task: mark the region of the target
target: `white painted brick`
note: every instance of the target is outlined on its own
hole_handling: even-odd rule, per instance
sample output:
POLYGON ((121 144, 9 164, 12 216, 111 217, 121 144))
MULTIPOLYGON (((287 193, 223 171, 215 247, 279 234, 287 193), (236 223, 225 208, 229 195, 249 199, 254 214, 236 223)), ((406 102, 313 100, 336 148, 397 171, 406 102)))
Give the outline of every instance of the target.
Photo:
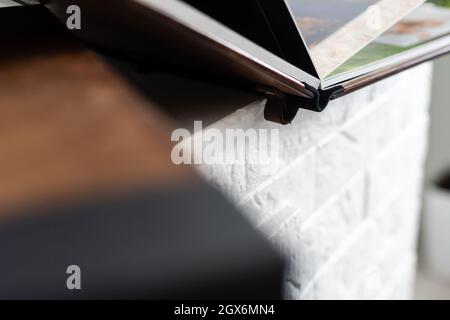
MULTIPOLYGON (((285 165, 284 158, 281 156, 281 162, 273 166, 248 163, 240 164, 218 164, 208 165, 204 164, 198 167, 199 171, 207 180, 216 185, 227 194, 237 201, 250 191, 258 186, 277 172, 285 165)), ((267 129, 280 128, 280 136, 291 136, 284 133, 288 127, 272 123, 264 120, 263 114, 265 101, 258 101, 245 108, 238 111, 209 127, 209 129, 213 128, 219 130, 224 133, 226 129, 241 129, 245 130, 250 129, 267 129)), ((282 138, 280 143, 283 143, 282 138)))
POLYGON ((250 212, 256 212, 257 217, 253 219, 259 224, 269 218, 275 213, 281 209, 287 207, 292 208, 292 211, 297 211, 301 219, 306 219, 308 215, 312 212, 315 207, 315 192, 316 188, 315 181, 315 158, 314 154, 306 154, 285 174, 268 185, 259 192, 255 193, 252 197, 243 204, 244 210, 250 212), (308 194, 308 198, 303 196, 308 194))
POLYGON ((414 290, 416 273, 416 261, 417 259, 414 255, 409 258, 405 259, 405 261, 394 273, 391 282, 386 291, 382 292, 378 298, 384 300, 397 300, 412 299, 414 290))
POLYGON ((336 198, 328 203, 322 208, 312 217, 305 221, 299 222, 300 216, 296 215, 289 220, 285 221, 283 227, 272 237, 273 241, 280 249, 284 255, 289 256, 291 260, 295 262, 290 265, 287 272, 287 277, 289 282, 299 287, 313 277, 317 270, 332 256, 335 251, 351 232, 353 232, 358 225, 363 219, 363 193, 364 177, 361 175, 356 179, 336 198))
MULTIPOLYGON (((291 289, 290 294, 297 298, 300 297, 309 299, 322 298, 355 299, 357 298, 372 299, 382 296, 381 292, 385 291, 390 292, 398 281, 403 283, 403 287, 409 282, 412 289, 412 269, 409 275, 401 272, 395 272, 404 265, 404 260, 411 260, 415 255, 420 198, 415 188, 404 188, 388 195, 384 201, 366 221, 354 235, 350 235, 349 243, 338 253, 333 262, 320 266, 326 270, 313 281, 309 288, 305 288, 306 292, 298 291, 291 289), (374 276, 379 285, 375 286, 372 281, 374 276)), ((396 295, 395 298, 406 298, 410 295, 396 295)))
POLYGON ((328 199, 332 194, 338 190, 362 168, 364 164, 363 148, 357 141, 351 137, 344 134, 339 134, 324 145, 318 147, 316 154, 316 207, 318 207, 328 199))
POLYGON ((404 254, 404 249, 400 247, 393 245, 394 233, 391 229, 381 228, 375 223, 371 222, 359 232, 358 236, 353 239, 352 244, 344 254, 340 254, 336 262, 327 268, 318 278, 314 279, 312 285, 300 295, 301 298, 308 299, 375 299, 385 290, 391 286, 391 276, 410 254, 408 253, 404 254))
POLYGON ((228 116, 210 127, 222 130, 229 128, 280 129, 280 161, 275 165, 263 166, 248 163, 233 165, 200 165, 199 170, 209 181, 230 196, 257 227, 261 229, 284 254, 289 262, 285 282, 287 299, 358 298, 410 298, 415 268, 415 256, 423 165, 426 148, 430 90, 431 64, 424 64, 331 103, 322 114, 301 110, 292 125, 282 126, 263 120, 263 101, 259 101, 228 116))
POLYGON ((403 190, 406 188, 416 188, 417 192, 411 196, 415 198, 419 197, 419 192, 421 185, 424 161, 424 157, 426 150, 426 146, 427 118, 419 118, 418 121, 412 122, 409 128, 397 142, 392 145, 379 156, 375 160, 369 167, 368 172, 368 212, 378 204, 385 195, 388 190, 403 190))

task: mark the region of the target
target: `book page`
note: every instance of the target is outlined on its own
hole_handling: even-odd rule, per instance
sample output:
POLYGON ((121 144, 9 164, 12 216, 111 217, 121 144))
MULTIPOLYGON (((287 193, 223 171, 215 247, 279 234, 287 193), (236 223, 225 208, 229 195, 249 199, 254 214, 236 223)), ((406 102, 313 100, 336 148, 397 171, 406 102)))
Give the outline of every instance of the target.
POLYGON ((444 3, 440 1, 429 1, 418 8, 387 31, 348 60, 331 74, 330 77, 352 71, 388 58, 394 55, 405 52, 428 42, 444 36, 450 35, 450 1, 444 3), (432 2, 441 3, 441 5, 437 5, 432 2))
POLYGON ((304 0, 287 0, 299 28, 308 46, 311 56, 319 75, 322 79, 329 75, 337 68, 372 41, 426 0, 304 0))
POLYGON ((385 59, 395 55, 417 47, 428 42, 450 34, 450 1, 445 2, 439 1, 430 1, 430 3, 425 3, 395 25, 351 58, 332 73, 331 76, 333 76, 354 70, 385 59), (440 6, 431 2, 440 3, 440 6))

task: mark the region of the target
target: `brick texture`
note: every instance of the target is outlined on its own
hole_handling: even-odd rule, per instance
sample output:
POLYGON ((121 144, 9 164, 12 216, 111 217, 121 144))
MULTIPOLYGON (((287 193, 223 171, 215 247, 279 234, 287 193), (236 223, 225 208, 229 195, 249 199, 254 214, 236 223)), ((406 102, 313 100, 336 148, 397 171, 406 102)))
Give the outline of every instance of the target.
POLYGON ((422 177, 428 129, 428 110, 432 69, 430 64, 425 64, 331 103, 323 113, 300 111, 298 118, 291 125, 281 126, 263 120, 263 101, 258 101, 230 115, 210 127, 222 130, 229 128, 280 129, 280 162, 270 165, 259 165, 250 163, 199 165, 198 169, 206 179, 223 191, 239 206, 247 217, 270 238, 286 257, 289 263, 285 278, 285 297, 289 299, 375 299, 379 298, 404 299, 411 297, 415 272, 416 246, 422 177))

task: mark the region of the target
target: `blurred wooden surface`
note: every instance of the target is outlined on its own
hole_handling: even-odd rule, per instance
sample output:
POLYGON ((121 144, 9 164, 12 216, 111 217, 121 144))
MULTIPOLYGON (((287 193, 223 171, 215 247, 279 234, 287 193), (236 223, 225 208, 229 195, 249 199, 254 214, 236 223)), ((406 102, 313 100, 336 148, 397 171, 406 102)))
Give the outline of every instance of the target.
POLYGON ((154 185, 157 189, 161 186, 180 183, 187 177, 192 177, 189 169, 173 166, 171 160, 170 125, 157 109, 142 98, 106 64, 97 56, 74 41, 43 11, 32 8, 3 8, 0 17, 0 30, 15 30, 10 33, 0 31, 0 40, 3 48, 0 55, 0 212, 6 212, 6 208, 27 205, 33 203, 48 203, 53 201, 119 190, 141 185, 154 185))

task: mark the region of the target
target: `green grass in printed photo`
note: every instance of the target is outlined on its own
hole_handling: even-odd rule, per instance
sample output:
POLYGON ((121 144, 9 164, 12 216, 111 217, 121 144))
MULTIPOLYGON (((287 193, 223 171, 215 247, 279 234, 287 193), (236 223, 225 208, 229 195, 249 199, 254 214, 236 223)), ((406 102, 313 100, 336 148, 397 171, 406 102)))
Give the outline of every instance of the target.
POLYGON ((450 0, 429 0, 428 2, 434 3, 434 4, 445 7, 449 7, 450 9, 450 0))
MULTIPOLYGON (((374 62, 379 61, 394 55, 413 48, 416 46, 407 47, 403 47, 391 45, 384 44, 373 42, 368 45, 356 54, 346 62, 334 71, 329 77, 331 77, 347 72, 354 70, 374 62)), ((450 0, 430 0, 426 2, 433 3, 440 6, 450 8, 450 0)))

